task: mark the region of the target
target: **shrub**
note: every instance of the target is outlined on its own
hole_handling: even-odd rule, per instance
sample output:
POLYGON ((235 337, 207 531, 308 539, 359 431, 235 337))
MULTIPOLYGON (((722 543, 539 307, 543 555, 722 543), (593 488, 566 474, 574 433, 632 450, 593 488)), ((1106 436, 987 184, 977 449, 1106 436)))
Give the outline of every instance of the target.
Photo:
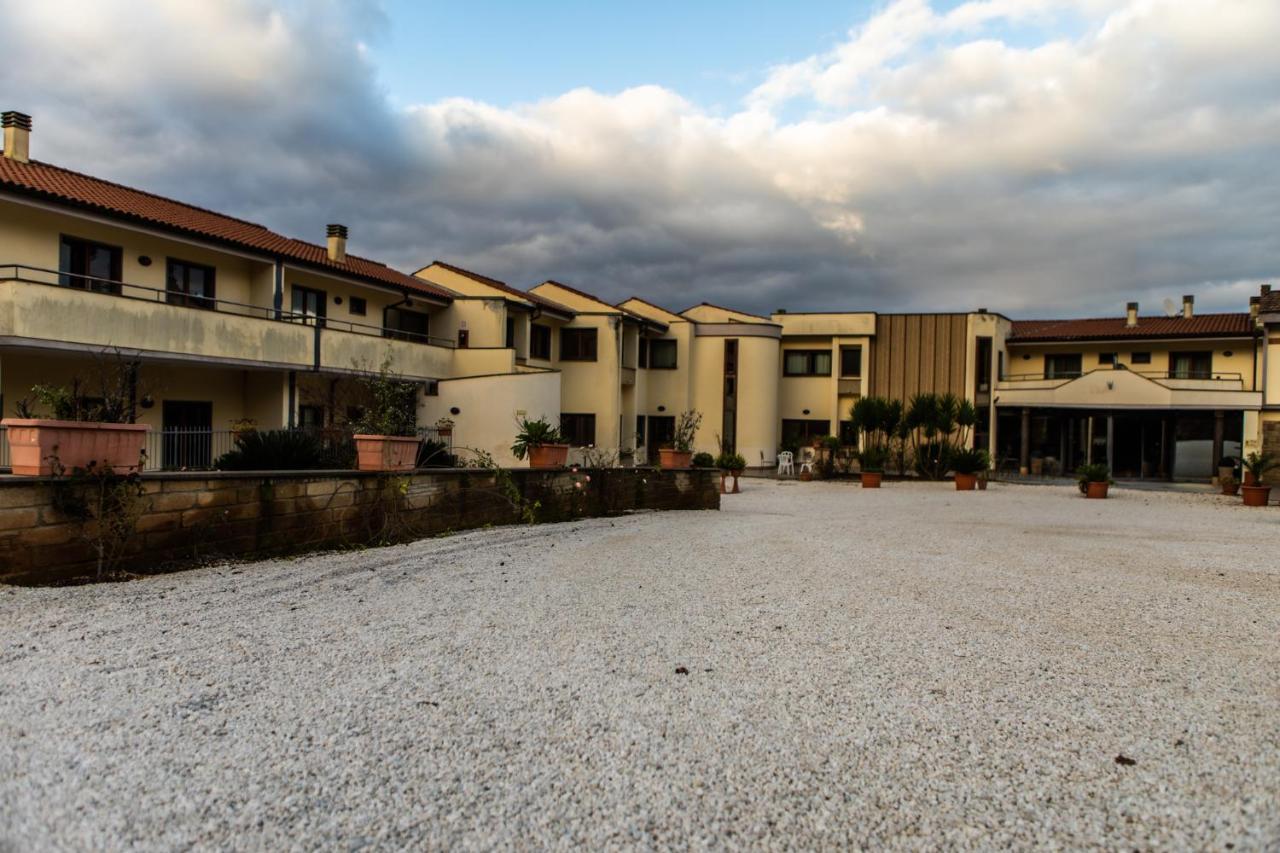
POLYGON ((989 468, 989 457, 986 451, 978 448, 961 448, 951 452, 950 467, 956 474, 977 474, 989 468))
POLYGON ((416 434, 416 408, 418 387, 416 383, 400 379, 390 369, 391 360, 389 355, 383 362, 376 376, 360 380, 370 398, 370 403, 352 425, 354 432, 358 434, 392 436, 412 436, 416 434))
POLYGON ((232 471, 306 470, 347 469, 355 466, 355 452, 353 443, 344 436, 326 436, 316 431, 286 430, 251 431, 238 434, 235 439, 236 447, 220 457, 215 464, 216 469, 232 471))
POLYGON ((857 454, 861 470, 870 473, 882 473, 890 456, 889 450, 884 445, 871 445, 857 454))
POLYGON ((673 443, 674 449, 681 452, 686 452, 692 449, 694 439, 703 417, 698 411, 689 410, 681 412, 677 419, 674 432, 673 443))
POLYGON ((696 468, 712 468, 717 467, 716 458, 707 452, 698 452, 692 458, 692 466, 696 468))
POLYGON ((746 468, 746 459, 741 455, 736 453, 722 452, 716 460, 716 467, 725 471, 740 471, 746 468))
POLYGON ((1273 460, 1269 454, 1260 454, 1256 452, 1251 452, 1244 460, 1242 464, 1247 472, 1253 475, 1255 484, 1262 484, 1265 471, 1271 466, 1273 460))
POLYGON ((425 439, 419 444, 415 468, 450 468, 457 467, 457 459, 451 451, 450 445, 445 442, 431 439, 425 439))
POLYGON ((564 440, 558 428, 554 426, 544 418, 532 420, 521 418, 517 421, 518 430, 515 440, 511 448, 511 452, 517 459, 524 460, 527 456, 530 449, 549 444, 562 444, 564 440))

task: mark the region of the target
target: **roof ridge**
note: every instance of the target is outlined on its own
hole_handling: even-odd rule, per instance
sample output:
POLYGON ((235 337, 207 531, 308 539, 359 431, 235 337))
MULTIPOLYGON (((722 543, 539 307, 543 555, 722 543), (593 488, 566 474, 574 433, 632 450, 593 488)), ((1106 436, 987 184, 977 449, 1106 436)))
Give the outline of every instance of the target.
POLYGON ((678 313, 683 314, 688 311, 698 307, 705 306, 746 316, 772 323, 772 318, 709 302, 704 300, 689 307, 678 313))
POLYGON ((438 266, 455 273, 472 279, 482 283, 510 290, 519 290, 504 282, 438 259, 434 259, 427 266, 438 266))

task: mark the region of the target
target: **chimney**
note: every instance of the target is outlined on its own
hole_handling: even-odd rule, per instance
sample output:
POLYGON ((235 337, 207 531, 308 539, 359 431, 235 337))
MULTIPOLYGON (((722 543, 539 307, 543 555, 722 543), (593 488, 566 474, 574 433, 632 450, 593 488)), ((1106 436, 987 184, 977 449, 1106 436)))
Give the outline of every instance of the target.
POLYGON ((25 163, 29 160, 29 146, 32 121, 30 116, 16 111, 5 111, 0 116, 0 125, 3 129, 3 157, 25 163))
POLYGON ((1184 319, 1190 319, 1193 317, 1194 295, 1184 295, 1182 299, 1182 315, 1184 319))
POLYGON ((329 260, 339 263, 346 262, 346 247, 348 232, 346 225, 336 224, 328 224, 327 229, 327 252, 329 260))
POLYGON ((1128 302, 1126 312, 1126 327, 1135 327, 1138 323, 1138 318, 1139 302, 1128 302))
POLYGON ((1260 286, 1260 295, 1264 296, 1268 295, 1271 291, 1271 285, 1265 284, 1260 286))
POLYGON ((1249 302, 1249 312, 1251 320, 1256 323, 1259 315, 1260 307, 1261 297, 1250 297, 1249 302))

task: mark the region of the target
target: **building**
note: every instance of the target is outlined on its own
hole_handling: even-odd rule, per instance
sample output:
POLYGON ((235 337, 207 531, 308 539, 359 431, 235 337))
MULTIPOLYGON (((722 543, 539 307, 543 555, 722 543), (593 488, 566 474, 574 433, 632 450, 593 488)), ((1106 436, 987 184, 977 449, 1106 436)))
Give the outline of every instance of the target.
POLYGON ((1219 459, 1266 448, 1280 454, 1280 295, 1265 288, 1244 313, 1196 314, 1191 296, 1173 316, 1143 316, 1132 303, 1125 316, 1074 320, 1016 320, 982 309, 963 313, 778 312, 766 317, 706 303, 673 311, 637 296, 613 305, 576 286, 549 280, 526 290, 438 260, 409 275, 347 252, 348 228, 329 224, 323 242, 299 241, 256 224, 33 160, 29 117, 3 113, 4 147, 0 163, 0 407, 7 416, 35 384, 65 384, 118 355, 136 363, 136 418, 162 437, 156 467, 208 467, 233 427, 343 427, 360 412, 363 391, 356 379, 386 367, 419 385, 418 424, 451 420, 456 443, 513 465, 509 448, 521 417, 557 420, 582 459, 587 446, 629 465, 653 461, 685 410, 701 413, 694 449, 714 453, 723 447, 743 454, 752 468, 773 468, 780 447, 799 447, 827 434, 856 442, 848 420, 855 400, 870 395, 902 399, 926 392, 951 393, 973 402, 980 414, 972 440, 1006 470, 1065 473, 1088 461, 1107 461, 1120 477, 1213 477, 1219 459), (170 442, 169 435, 208 434, 207 442, 170 442))

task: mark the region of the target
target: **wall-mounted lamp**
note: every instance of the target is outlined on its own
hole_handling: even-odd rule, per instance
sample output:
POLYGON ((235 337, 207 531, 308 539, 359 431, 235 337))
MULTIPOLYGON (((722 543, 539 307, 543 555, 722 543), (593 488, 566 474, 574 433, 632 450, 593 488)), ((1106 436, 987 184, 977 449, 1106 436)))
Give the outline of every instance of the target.
POLYGON ((461 411, 460 408, 455 406, 450 408, 450 414, 454 416, 460 415, 461 411))
POLYGON ((658 413, 659 412, 664 412, 666 411, 666 407, 660 404, 657 408, 658 413))
POLYGON ((139 265, 143 267, 148 267, 152 264, 152 260, 150 256, 143 255, 138 257, 138 261, 139 265))

